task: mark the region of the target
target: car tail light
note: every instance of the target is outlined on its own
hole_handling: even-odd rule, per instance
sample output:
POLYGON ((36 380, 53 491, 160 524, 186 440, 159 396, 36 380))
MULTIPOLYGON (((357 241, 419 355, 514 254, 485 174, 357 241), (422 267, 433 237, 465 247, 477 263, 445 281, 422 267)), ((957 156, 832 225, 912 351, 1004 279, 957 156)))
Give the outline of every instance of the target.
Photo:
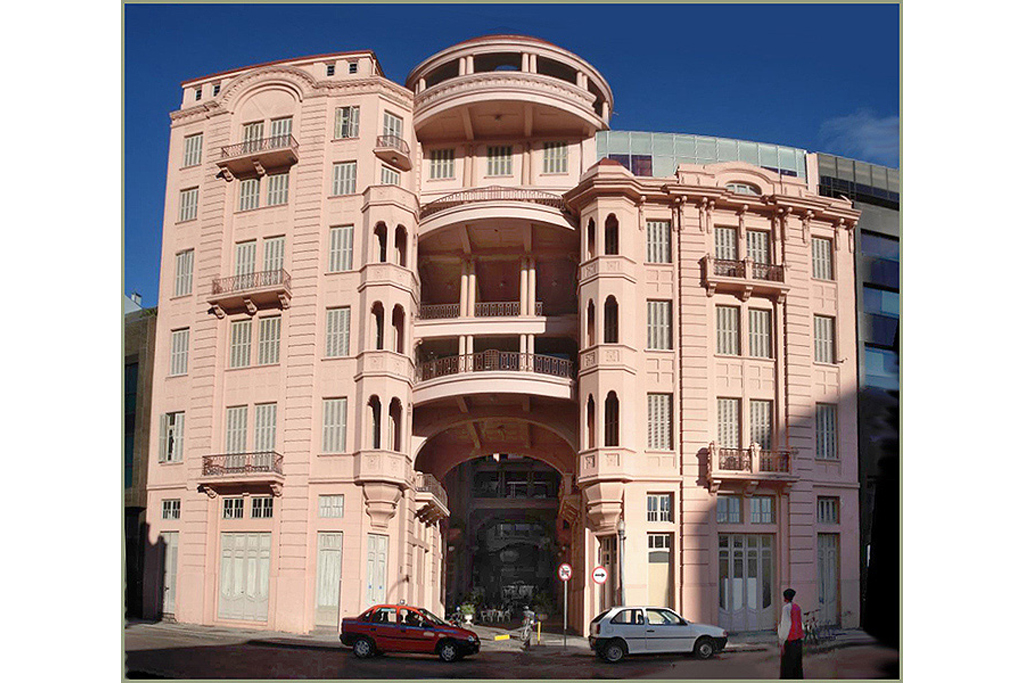
POLYGON ((600 633, 600 623, 597 623, 595 627, 595 635, 599 635, 600 633))

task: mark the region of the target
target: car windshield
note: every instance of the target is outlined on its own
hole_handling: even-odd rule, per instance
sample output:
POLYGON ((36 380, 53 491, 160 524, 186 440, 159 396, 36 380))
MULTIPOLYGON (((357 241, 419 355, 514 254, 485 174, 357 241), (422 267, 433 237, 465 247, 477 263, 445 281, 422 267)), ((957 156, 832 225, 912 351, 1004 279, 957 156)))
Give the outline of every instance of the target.
POLYGON ((443 620, 442 620, 432 613, 425 609, 420 608, 419 611, 427 620, 429 622, 439 624, 444 624, 443 620))

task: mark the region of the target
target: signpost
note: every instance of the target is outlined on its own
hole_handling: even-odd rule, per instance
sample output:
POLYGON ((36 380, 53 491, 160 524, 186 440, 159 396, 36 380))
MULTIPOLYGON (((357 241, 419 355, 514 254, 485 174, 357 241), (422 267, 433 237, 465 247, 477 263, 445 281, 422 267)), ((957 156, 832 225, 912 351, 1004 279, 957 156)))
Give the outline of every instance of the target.
POLYGON ((592 572, 592 578, 597 584, 602 585, 606 582, 608 577, 608 573, 605 567, 601 565, 597 565, 592 572))
POLYGON ((567 648, 567 618, 568 606, 567 599, 568 583, 572 576, 572 567, 566 563, 562 563, 558 568, 558 577, 563 583, 563 648, 567 648))

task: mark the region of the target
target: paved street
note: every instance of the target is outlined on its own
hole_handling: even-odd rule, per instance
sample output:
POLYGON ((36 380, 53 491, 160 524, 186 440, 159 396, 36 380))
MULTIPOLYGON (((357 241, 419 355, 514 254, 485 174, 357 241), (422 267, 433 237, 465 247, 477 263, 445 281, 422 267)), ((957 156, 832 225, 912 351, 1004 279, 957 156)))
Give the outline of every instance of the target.
MULTIPOLYGON (((561 647, 561 638, 553 635, 547 643, 526 653, 520 652, 517 642, 485 640, 480 655, 447 665, 435 657, 395 654, 360 661, 329 636, 309 636, 158 623, 129 625, 124 633, 129 677, 196 678, 394 678, 398 679, 443 678, 587 679, 592 678, 719 679, 778 678, 778 657, 774 648, 727 651, 705 662, 686 655, 664 655, 629 658, 618 664, 611 665, 595 658, 578 638, 566 650, 561 647)), ((805 656, 806 678, 898 678, 897 653, 879 646, 865 643, 805 656)))

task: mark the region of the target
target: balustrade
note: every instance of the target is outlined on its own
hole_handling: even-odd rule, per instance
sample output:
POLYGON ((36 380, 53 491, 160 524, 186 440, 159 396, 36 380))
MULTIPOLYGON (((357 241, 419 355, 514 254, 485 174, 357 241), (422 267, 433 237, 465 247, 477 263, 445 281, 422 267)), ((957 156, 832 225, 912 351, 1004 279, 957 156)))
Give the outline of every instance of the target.
POLYGON ((416 380, 422 382, 441 377, 462 373, 496 371, 522 371, 568 378, 573 378, 575 374, 573 363, 566 359, 537 354, 492 350, 446 357, 423 362, 416 366, 416 380))

